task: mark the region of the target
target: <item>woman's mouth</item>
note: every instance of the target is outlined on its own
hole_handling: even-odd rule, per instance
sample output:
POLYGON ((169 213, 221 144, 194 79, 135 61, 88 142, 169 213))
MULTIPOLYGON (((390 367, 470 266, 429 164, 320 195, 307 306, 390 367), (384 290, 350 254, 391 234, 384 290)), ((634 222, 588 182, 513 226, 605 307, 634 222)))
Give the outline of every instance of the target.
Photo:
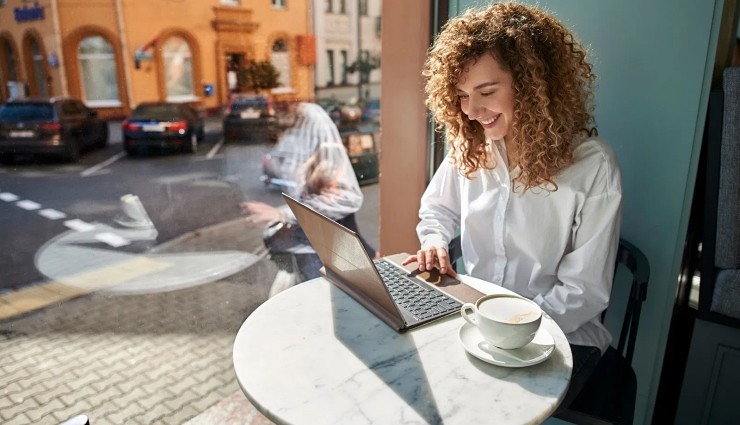
POLYGON ((497 120, 501 115, 502 114, 498 114, 490 118, 483 120, 477 120, 485 127, 490 127, 494 125, 497 120))

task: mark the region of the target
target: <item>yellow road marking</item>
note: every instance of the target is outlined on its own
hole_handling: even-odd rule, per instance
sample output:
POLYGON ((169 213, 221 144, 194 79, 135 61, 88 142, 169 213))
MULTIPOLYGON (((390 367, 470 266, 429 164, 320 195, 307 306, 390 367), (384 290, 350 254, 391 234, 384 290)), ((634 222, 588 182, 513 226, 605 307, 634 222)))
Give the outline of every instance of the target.
POLYGON ((0 320, 5 319, 57 303, 104 288, 119 284, 172 267, 172 263, 154 260, 143 256, 139 256, 116 264, 104 267, 32 286, 16 291, 0 295, 0 320))

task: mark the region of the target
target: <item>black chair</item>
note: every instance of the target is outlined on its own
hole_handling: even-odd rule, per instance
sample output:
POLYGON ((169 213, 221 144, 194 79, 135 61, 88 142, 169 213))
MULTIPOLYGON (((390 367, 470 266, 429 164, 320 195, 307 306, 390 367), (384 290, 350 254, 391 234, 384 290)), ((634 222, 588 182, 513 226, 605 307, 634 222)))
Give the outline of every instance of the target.
MULTIPOLYGON (((590 379, 569 407, 556 416, 560 419, 577 424, 633 424, 637 385, 636 375, 632 367, 632 362, 642 302, 646 299, 650 268, 646 257, 636 246, 620 238, 615 270, 615 276, 620 263, 632 273, 630 292, 616 349, 610 346, 600 360, 590 379)), ((622 289, 617 286, 619 283, 615 278, 613 292, 622 289)))

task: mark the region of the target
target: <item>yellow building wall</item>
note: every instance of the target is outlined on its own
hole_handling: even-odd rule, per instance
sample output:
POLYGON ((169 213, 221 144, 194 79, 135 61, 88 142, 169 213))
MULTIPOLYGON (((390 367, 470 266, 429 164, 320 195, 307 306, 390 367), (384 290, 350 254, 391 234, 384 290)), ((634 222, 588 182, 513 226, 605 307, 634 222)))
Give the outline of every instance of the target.
POLYGON ((299 65, 297 58, 297 36, 311 33, 310 1, 289 1, 286 9, 274 9, 271 0, 247 0, 239 7, 221 5, 219 0, 55 0, 42 0, 37 3, 45 9, 45 20, 19 23, 13 20, 13 8, 25 6, 23 0, 7 0, 5 7, 0 8, 0 35, 12 40, 18 54, 19 79, 27 78, 23 55, 22 41, 24 33, 32 28, 42 38, 46 56, 54 52, 60 58, 60 67, 48 70, 52 81, 51 90, 54 95, 66 94, 84 97, 76 53, 77 45, 83 37, 96 33, 103 34, 113 45, 116 56, 121 107, 102 108, 101 115, 108 116, 127 114, 131 108, 144 101, 163 100, 166 96, 161 56, 161 42, 173 35, 181 36, 190 42, 192 53, 194 93, 199 99, 193 105, 202 108, 217 108, 227 101, 225 53, 235 50, 245 54, 247 59, 270 60, 273 41, 283 38, 287 43, 291 59, 291 85, 294 91, 283 96, 313 98, 313 65, 299 65), (154 40, 154 46, 146 51, 153 56, 151 60, 141 60, 139 68, 135 67, 134 53, 154 40), (224 27, 223 11, 239 17, 237 25, 224 27), (214 85, 214 95, 206 96, 203 89, 206 84, 214 85), (216 18, 219 13, 222 19, 219 26, 216 18), (55 18, 58 23, 58 34, 54 24, 55 18))
MULTIPOLYGON (((18 80, 24 83, 29 83, 31 70, 27 64, 28 57, 24 50, 23 41, 25 36, 30 33, 35 34, 41 41, 41 48, 46 57, 52 53, 58 54, 54 30, 51 0, 42 0, 37 2, 44 10, 44 19, 24 22, 16 22, 14 16, 14 9, 34 6, 22 0, 7 0, 4 7, 0 8, 0 36, 10 41, 14 48, 16 55, 16 68, 18 72, 18 80)), ((50 68, 47 63, 46 71, 51 78, 49 89, 52 95, 59 95, 63 93, 63 87, 60 75, 59 68, 50 68)), ((7 100, 7 83, 8 75, 3 75, 2 87, 0 87, 0 101, 7 100)))

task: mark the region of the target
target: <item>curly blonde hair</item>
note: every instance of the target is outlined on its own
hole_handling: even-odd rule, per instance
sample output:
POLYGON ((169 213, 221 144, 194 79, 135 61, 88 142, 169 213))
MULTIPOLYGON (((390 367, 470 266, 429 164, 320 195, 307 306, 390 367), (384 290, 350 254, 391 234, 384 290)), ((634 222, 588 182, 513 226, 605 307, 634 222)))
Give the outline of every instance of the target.
POLYGON ((477 169, 495 167, 495 163, 486 150, 483 128, 477 121, 470 120, 462 111, 455 88, 466 66, 486 54, 491 54, 503 68, 513 75, 514 113, 511 136, 517 147, 517 158, 521 171, 514 179, 514 183, 522 183, 524 190, 548 184, 557 189, 553 179, 564 166, 571 163, 574 144, 586 135, 596 133, 592 111, 592 89, 595 79, 591 66, 586 60, 586 51, 570 31, 552 16, 539 9, 514 3, 495 3, 487 7, 471 9, 447 22, 428 53, 423 73, 426 78, 426 104, 433 114, 439 131, 446 131, 448 144, 457 152, 452 157, 457 168, 469 179, 477 169))

